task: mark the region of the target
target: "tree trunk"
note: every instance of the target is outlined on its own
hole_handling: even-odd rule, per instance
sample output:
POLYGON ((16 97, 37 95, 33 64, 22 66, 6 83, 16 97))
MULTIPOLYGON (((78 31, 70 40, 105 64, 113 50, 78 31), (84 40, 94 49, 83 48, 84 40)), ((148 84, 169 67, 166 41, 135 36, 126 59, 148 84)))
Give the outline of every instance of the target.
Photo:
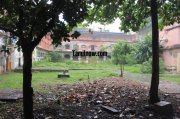
POLYGON ((120 77, 123 77, 123 66, 121 64, 120 67, 121 72, 120 77))
POLYGON ((158 24, 157 7, 157 0, 151 0, 151 14, 152 18, 151 16, 152 22, 152 76, 150 90, 149 94, 150 96, 149 103, 151 104, 155 104, 153 103, 159 102, 158 92, 159 80, 159 39, 158 24))
POLYGON ((24 63, 23 66, 23 101, 24 117, 26 119, 33 119, 33 88, 31 87, 32 75, 31 71, 32 65, 32 49, 28 47, 25 47, 23 50, 24 63))

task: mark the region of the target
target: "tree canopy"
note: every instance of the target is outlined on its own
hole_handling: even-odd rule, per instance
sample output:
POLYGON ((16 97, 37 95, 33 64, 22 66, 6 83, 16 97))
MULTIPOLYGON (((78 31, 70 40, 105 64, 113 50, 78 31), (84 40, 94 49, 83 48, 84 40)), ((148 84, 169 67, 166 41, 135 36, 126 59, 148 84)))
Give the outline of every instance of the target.
POLYGON ((121 78, 123 75, 123 65, 125 65, 127 63, 129 55, 132 51, 132 48, 128 43, 124 42, 117 42, 119 43, 115 45, 112 52, 112 60, 114 64, 119 64, 121 68, 121 78))
POLYGON ((84 0, 74 0, 70 1, 62 0, 51 0, 53 1, 45 0, 15 0, 17 1, 11 0, 2 0, 0 6, 0 29, 11 33, 19 38, 17 44, 17 45, 22 47, 22 45, 26 43, 31 44, 35 46, 39 43, 41 39, 47 32, 51 32, 51 36, 53 40, 53 44, 60 44, 62 40, 63 40, 67 41, 69 37, 76 37, 79 35, 76 31, 74 34, 69 34, 73 27, 79 22, 83 21, 84 18, 87 14, 86 4, 84 0))
POLYGON ((85 0, 0 0, 0 29, 11 33, 17 37, 17 43, 18 47, 22 49, 23 55, 23 96, 24 118, 27 119, 33 119, 33 88, 31 87, 32 75, 31 71, 32 65, 32 53, 34 49, 39 43, 44 36, 50 31, 51 37, 53 39, 52 43, 56 45, 61 44, 61 41, 69 41, 69 37, 76 38, 80 35, 78 32, 71 33, 72 28, 76 26, 78 22, 79 23, 83 21, 85 16, 87 16, 87 9, 85 0))
POLYGON ((136 44, 136 51, 135 55, 138 63, 142 63, 149 60, 149 58, 152 58, 152 38, 149 34, 147 35, 143 38, 139 39, 137 43, 136 44))
MULTIPOLYGON (((126 32, 131 31, 129 30, 136 31, 145 26, 145 25, 148 21, 148 19, 151 15, 151 11, 150 13, 151 7, 151 0, 92 0, 89 8, 89 21, 93 21, 94 20, 103 23, 109 23, 113 22, 116 18, 119 18, 121 21, 120 25, 120 29, 125 31, 126 32)), ((180 23, 180 15, 179 17, 180 11, 178 10, 180 6, 180 3, 179 5, 178 0, 158 0, 158 12, 159 16, 160 28, 162 28, 165 26, 173 24, 175 22, 176 22, 180 23)))

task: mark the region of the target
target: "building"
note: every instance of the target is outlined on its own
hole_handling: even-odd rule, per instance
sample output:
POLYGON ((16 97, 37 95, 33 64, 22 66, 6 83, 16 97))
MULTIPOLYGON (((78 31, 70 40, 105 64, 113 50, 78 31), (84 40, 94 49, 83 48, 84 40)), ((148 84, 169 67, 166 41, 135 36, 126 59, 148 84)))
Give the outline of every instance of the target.
POLYGON ((160 40, 160 44, 163 48, 162 49, 162 57, 166 66, 168 70, 172 70, 176 71, 180 73, 180 24, 176 23, 173 24, 173 25, 165 27, 162 31, 161 30, 159 34, 160 40))
POLYGON ((78 51, 99 52, 99 51, 103 52, 104 51, 102 50, 107 51, 107 56, 101 55, 96 58, 99 60, 106 60, 106 59, 111 57, 110 51, 111 53, 113 46, 113 45, 117 43, 119 41, 123 41, 131 43, 135 43, 137 39, 136 38, 136 34, 126 34, 122 33, 104 32, 97 32, 99 31, 90 32, 86 30, 87 31, 80 31, 81 35, 76 39, 70 39, 70 42, 62 42, 62 45, 56 48, 55 47, 55 51, 60 53, 63 57, 76 61, 84 61, 88 62, 88 60, 92 57, 90 56, 74 56, 72 50, 78 51))
MULTIPOLYGON (((160 56, 163 58, 164 64, 165 65, 167 70, 172 71, 174 71, 180 73, 180 24, 176 23, 175 23, 172 25, 164 27, 164 29, 160 31, 159 32, 159 43, 161 48, 161 52, 160 56)), ((142 29, 137 32, 138 38, 144 37, 146 34, 151 33, 152 29, 151 23, 150 20, 146 27, 142 29)))
POLYGON ((52 40, 49 33, 47 35, 43 37, 41 41, 35 49, 34 48, 33 55, 33 61, 39 61, 43 60, 45 55, 46 55, 53 50, 52 40))
POLYGON ((21 51, 20 53, 17 49, 16 43, 16 39, 11 38, 11 40, 9 39, 10 35, 9 33, 2 31, 0 33, 1 34, 0 37, 0 51, 1 49, 0 56, 0 73, 13 70, 14 69, 20 66, 22 66, 23 62, 23 56, 21 51))
MULTIPOLYGON (((18 67, 21 67, 23 64, 23 55, 22 51, 18 51, 16 44, 16 42, 11 43, 13 44, 7 45, 6 46, 6 47, 9 52, 10 53, 6 53, 3 51, 4 52, 0 52, 0 75, 3 72, 10 71, 18 67)), ((44 36, 38 46, 34 49, 33 56, 33 61, 39 61, 43 59, 45 55, 52 51, 53 46, 52 45, 52 41, 49 34, 45 35, 47 36, 44 36)), ((3 41, 7 39, 3 37, 9 37, 8 33, 1 31, 0 32, 0 50, 4 49, 1 47, 4 45, 3 41)))

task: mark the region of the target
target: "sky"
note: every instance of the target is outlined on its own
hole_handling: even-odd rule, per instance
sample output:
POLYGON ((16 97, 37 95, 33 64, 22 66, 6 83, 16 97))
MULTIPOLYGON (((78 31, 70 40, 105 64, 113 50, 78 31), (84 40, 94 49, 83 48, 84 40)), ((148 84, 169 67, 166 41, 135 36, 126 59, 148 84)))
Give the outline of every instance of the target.
MULTIPOLYGON (((117 18, 114 22, 108 25, 104 25, 106 26, 99 24, 101 23, 97 23, 93 22, 94 23, 90 24, 88 28, 92 29, 94 31, 100 31, 99 27, 100 29, 101 27, 104 31, 105 28, 105 30, 109 30, 109 32, 119 32, 120 33, 121 32, 119 28, 120 24, 120 19, 117 18)), ((63 14, 60 14, 59 16, 59 20, 65 23, 66 25, 67 23, 68 22, 64 21, 63 16, 63 14)))
POLYGON ((119 28, 120 24, 120 20, 118 19, 116 19, 112 24, 106 25, 105 26, 100 24, 101 23, 96 23, 94 22, 88 27, 95 31, 99 31, 99 28, 106 29, 104 30, 109 30, 109 32, 121 32, 119 28))

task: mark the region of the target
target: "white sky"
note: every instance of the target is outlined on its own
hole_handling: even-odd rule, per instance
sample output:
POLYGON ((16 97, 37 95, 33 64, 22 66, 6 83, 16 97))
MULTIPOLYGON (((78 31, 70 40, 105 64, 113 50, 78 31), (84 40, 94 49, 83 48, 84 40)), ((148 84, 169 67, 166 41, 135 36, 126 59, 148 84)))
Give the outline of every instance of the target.
POLYGON ((120 24, 120 20, 118 19, 116 19, 112 24, 106 25, 105 26, 100 24, 101 23, 97 23, 93 22, 90 26, 89 24, 89 28, 90 28, 95 31, 99 31, 100 29, 98 28, 103 28, 101 29, 105 30, 103 29, 108 30, 111 32, 121 32, 119 28, 120 24))
MULTIPOLYGON (((116 19, 113 23, 106 25, 102 25, 99 23, 97 23, 93 22, 93 23, 89 25, 89 29, 90 28, 94 31, 100 31, 99 27, 100 28, 102 28, 102 30, 109 30, 109 32, 121 32, 119 28, 120 24, 120 19, 116 19)), ((60 14, 59 16, 59 20, 65 22, 65 25, 66 23, 63 18, 63 14, 60 14)))

